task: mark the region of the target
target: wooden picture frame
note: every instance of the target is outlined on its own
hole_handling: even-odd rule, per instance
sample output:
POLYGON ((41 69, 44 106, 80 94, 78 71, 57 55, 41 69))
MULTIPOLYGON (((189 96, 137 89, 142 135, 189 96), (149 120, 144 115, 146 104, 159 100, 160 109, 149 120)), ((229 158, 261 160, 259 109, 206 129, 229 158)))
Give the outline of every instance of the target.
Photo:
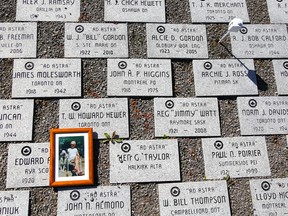
POLYGON ((50 129, 50 178, 49 182, 50 186, 54 187, 87 185, 91 185, 94 183, 93 160, 93 128, 66 128, 64 129, 50 129))

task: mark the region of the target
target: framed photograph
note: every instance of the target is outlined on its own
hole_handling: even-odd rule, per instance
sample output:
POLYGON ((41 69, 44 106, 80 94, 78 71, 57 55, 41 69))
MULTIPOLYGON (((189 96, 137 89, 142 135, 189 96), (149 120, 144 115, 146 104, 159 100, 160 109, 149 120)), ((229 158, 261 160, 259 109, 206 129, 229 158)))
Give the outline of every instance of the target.
POLYGON ((66 129, 51 129, 50 134, 50 186, 55 187, 61 186, 90 185, 94 183, 93 166, 93 132, 92 128, 68 128, 66 129))

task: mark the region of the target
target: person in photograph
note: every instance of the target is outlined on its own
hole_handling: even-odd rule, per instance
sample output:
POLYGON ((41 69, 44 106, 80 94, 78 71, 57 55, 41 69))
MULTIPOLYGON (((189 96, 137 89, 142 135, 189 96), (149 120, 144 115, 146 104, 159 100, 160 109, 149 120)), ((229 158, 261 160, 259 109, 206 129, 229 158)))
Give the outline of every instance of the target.
POLYGON ((70 144, 71 146, 71 147, 67 149, 68 157, 68 163, 69 171, 71 171, 73 177, 74 176, 82 175, 80 168, 80 155, 77 148, 76 147, 76 141, 72 140, 70 144))
POLYGON ((60 154, 60 163, 59 163, 60 165, 59 170, 66 171, 67 171, 67 163, 68 159, 67 161, 68 155, 67 153, 63 148, 60 154))

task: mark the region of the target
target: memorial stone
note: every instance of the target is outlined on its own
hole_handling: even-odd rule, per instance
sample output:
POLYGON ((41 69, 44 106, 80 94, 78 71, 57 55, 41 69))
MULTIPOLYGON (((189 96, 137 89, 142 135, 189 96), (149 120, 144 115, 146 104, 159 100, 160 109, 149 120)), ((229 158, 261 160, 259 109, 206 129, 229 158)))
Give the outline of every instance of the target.
POLYGON ((64 53, 65 57, 88 58, 107 58, 124 57, 128 57, 128 43, 127 24, 98 23, 65 23, 65 46, 64 53))
POLYGON ((178 58, 185 59, 208 58, 208 53, 207 40, 206 29, 205 25, 178 24, 146 24, 147 40, 147 56, 150 58, 178 58))
POLYGON ((102 139, 106 138, 104 133, 108 133, 111 134, 115 131, 118 136, 122 138, 129 138, 129 123, 128 100, 125 98, 112 98, 110 99, 105 98, 101 99, 60 99, 59 118, 59 128, 92 128, 96 138, 102 139))
POLYGON ((135 59, 108 59, 107 74, 107 92, 108 96, 173 96, 172 81, 171 60, 135 59))
POLYGON ((58 194, 58 200, 57 215, 66 216, 78 216, 82 215, 105 216, 131 216, 131 203, 130 186, 97 186, 97 188, 93 188, 81 189, 76 188, 67 190, 68 189, 59 189, 58 194))
POLYGON ((196 96, 222 96, 245 95, 258 95, 257 83, 253 60, 248 59, 244 60, 228 59, 222 59, 220 60, 194 60, 193 63, 194 80, 195 84, 195 90, 196 96))
POLYGON ((145 0, 125 1, 106 0, 104 3, 104 21, 127 22, 165 22, 165 0, 157 0, 155 1, 145 0))
POLYGON ((0 214, 3 215, 7 216, 8 215, 15 215, 28 216, 29 214, 29 191, 0 191, 0 214))
POLYGON ((176 181, 180 181, 180 172, 178 143, 177 140, 167 139, 165 140, 134 140, 124 141, 120 144, 110 144, 110 183, 142 182, 153 182, 176 181))
POLYGON ((288 95, 288 59, 284 60, 272 60, 273 64, 275 77, 277 88, 278 95, 288 95))
POLYGON ((7 173, 6 184, 6 188, 36 187, 49 186, 49 162, 50 158, 49 149, 49 143, 25 143, 21 144, 9 144, 8 155, 7 173))
POLYGON ((281 134, 287 134, 288 132, 288 97, 238 97, 237 99, 238 113, 240 124, 241 135, 258 135, 281 134))
POLYGON ((231 214, 229 202, 229 199, 226 181, 222 180, 220 181, 189 182, 182 183, 158 184, 159 198, 160 212, 160 216, 188 215, 201 215, 206 216, 210 215, 217 216, 230 216, 231 214))
POLYGON ((80 97, 82 91, 81 84, 82 86, 81 79, 82 75, 81 68, 81 59, 16 59, 14 61, 13 74, 12 93, 12 97, 17 98, 26 98, 49 97, 80 97))
POLYGON ((0 23, 0 58, 36 58, 37 40, 37 23, 0 23))
POLYGON ((205 1, 189 0, 191 13, 192 23, 222 23, 229 22, 235 18, 240 18, 245 22, 250 22, 246 3, 246 0, 233 0, 225 1, 213 0, 205 1))
POLYGON ((287 58, 288 54, 288 38, 286 25, 282 24, 248 24, 242 27, 240 31, 236 32, 230 32, 231 39, 232 53, 238 58, 287 58))
POLYGON ((229 176, 233 178, 247 177, 266 176, 271 175, 269 162, 266 144, 265 137, 235 137, 231 138, 218 138, 202 139, 203 154, 204 158, 205 166, 205 175, 207 179, 221 179, 224 177, 229 176))
POLYGON ((154 98, 154 109, 155 131, 155 137, 162 137, 166 135, 174 137, 198 137, 217 136, 221 136, 219 117, 218 103, 217 98, 154 98))
POLYGON ((42 1, 34 0, 30 1, 24 0, 17 0, 16 13, 16 20, 19 21, 78 21, 80 14, 80 0, 68 0, 64 1, 40 0, 42 1))
POLYGON ((267 1, 268 9, 270 20, 271 23, 288 23, 288 0, 265 0, 267 1))
POLYGON ((0 142, 11 141, 31 141, 32 139, 33 120, 34 106, 34 100, 0 100, 0 142))
POLYGON ((288 215, 288 201, 287 197, 288 185, 288 178, 276 178, 274 179, 260 179, 250 180, 250 187, 252 198, 254 213, 255 216, 274 216, 279 215, 283 216, 288 215))

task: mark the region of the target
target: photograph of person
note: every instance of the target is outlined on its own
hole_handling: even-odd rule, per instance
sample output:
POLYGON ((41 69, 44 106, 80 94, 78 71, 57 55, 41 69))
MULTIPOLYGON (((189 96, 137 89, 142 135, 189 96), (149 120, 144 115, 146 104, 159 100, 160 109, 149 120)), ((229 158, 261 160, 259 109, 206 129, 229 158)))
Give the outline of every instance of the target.
POLYGON ((93 128, 57 128, 50 130, 50 164, 49 185, 53 187, 71 186, 80 185, 91 185, 94 183, 93 160, 93 128))
POLYGON ((55 178, 60 181, 71 180, 85 179, 87 172, 88 167, 87 162, 88 164, 87 157, 87 152, 88 146, 87 135, 75 134, 56 134, 56 138, 55 161, 55 169, 55 178))
POLYGON ((84 173, 85 161, 83 157, 84 155, 84 144, 83 146, 84 137, 67 137, 63 138, 60 138, 60 149, 62 149, 61 154, 60 152, 59 168, 60 172, 59 173, 59 177, 77 176, 81 176, 85 174, 84 173), (82 153, 80 157, 80 155, 79 151, 82 153), (77 146, 77 142, 78 140, 78 144, 77 146))

